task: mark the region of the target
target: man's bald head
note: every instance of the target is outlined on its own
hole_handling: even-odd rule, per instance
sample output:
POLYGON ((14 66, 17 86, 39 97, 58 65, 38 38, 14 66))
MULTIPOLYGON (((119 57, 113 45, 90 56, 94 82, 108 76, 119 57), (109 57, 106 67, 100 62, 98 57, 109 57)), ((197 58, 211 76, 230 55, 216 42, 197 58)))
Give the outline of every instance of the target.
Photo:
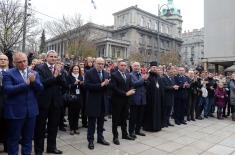
POLYGON ((132 67, 133 71, 138 72, 140 71, 140 63, 138 62, 134 62, 133 64, 132 62, 132 67))
POLYGON ((18 68, 19 70, 23 70, 27 68, 28 64, 27 55, 25 53, 21 52, 17 52, 15 53, 14 53, 13 57, 13 61, 17 69, 18 68))
POLYGON ((95 59, 95 68, 99 71, 103 70, 104 68, 105 60, 101 57, 99 57, 95 59))
POLYGON ((8 68, 9 63, 8 58, 5 54, 1 53, 0 54, 0 68, 3 69, 8 68))

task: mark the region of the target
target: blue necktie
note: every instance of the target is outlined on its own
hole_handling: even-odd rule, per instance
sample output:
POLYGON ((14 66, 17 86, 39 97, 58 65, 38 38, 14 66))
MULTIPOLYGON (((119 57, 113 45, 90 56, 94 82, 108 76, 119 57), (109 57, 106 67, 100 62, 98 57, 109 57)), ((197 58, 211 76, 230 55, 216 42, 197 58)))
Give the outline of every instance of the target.
POLYGON ((99 76, 101 82, 103 78, 102 71, 99 71, 99 76))
POLYGON ((24 71, 22 71, 24 81, 27 82, 27 73, 24 69, 24 71))
POLYGON ((138 80, 140 80, 141 76, 141 74, 139 73, 137 73, 138 80))

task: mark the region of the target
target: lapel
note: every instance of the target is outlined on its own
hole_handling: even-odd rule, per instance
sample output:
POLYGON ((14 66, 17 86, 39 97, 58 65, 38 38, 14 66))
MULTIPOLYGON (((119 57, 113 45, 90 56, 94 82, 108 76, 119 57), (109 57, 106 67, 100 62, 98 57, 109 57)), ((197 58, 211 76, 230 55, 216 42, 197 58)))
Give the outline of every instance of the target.
POLYGON ((102 81, 100 79, 98 71, 94 68, 94 74, 96 78, 97 81, 101 82, 102 82, 104 78, 103 70, 102 73, 103 77, 102 81))
POLYGON ((14 75, 16 78, 17 79, 22 82, 25 82, 20 72, 17 68, 15 68, 13 76, 14 75))
MULTIPOLYGON (((127 75, 126 77, 126 82, 124 79, 119 71, 117 71, 120 79, 125 83, 126 83, 127 79, 127 75)), ((126 76, 126 73, 125 74, 126 76)))
POLYGON ((169 76, 170 77, 167 77, 169 81, 170 84, 173 85, 174 85, 174 78, 169 76))
POLYGON ((44 63, 44 66, 46 74, 50 76, 53 76, 50 69, 48 68, 47 63, 44 63))

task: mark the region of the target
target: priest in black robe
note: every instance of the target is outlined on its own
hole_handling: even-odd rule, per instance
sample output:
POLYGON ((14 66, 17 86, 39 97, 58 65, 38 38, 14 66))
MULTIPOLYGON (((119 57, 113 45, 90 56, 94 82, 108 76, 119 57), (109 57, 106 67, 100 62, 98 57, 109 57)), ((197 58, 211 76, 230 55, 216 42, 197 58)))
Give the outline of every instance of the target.
POLYGON ((150 67, 149 77, 147 81, 147 93, 146 91, 147 103, 145 109, 144 119, 143 128, 146 132, 147 131, 153 132, 160 131, 162 127, 162 110, 163 92, 163 83, 161 78, 158 72, 157 62, 152 62, 150 63, 151 69, 150 67))

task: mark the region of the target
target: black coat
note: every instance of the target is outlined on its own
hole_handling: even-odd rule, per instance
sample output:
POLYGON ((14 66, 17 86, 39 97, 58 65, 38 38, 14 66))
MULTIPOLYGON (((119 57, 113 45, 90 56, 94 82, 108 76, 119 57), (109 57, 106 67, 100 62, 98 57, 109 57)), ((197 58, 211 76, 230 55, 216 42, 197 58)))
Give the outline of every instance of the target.
POLYGON ((175 89, 173 87, 175 84, 174 78, 172 76, 171 78, 166 75, 164 75, 163 79, 162 77, 164 88, 164 100, 163 104, 166 106, 173 106, 174 104, 174 99, 175 89))
MULTIPOLYGON (((75 77, 70 74, 69 74, 67 78, 67 83, 69 87, 68 90, 71 95, 77 95, 78 100, 76 101, 80 103, 76 103, 78 104, 81 104, 81 85, 80 83, 76 84, 75 85, 76 80, 75 77), (76 94, 76 89, 79 89, 79 94, 76 94)), ((78 80, 83 81, 83 79, 80 75, 78 78, 78 80)))
POLYGON ((86 112, 87 116, 92 117, 97 117, 101 116, 102 113, 105 113, 105 103, 108 100, 104 99, 108 96, 106 96, 107 86, 101 87, 101 83, 106 79, 109 79, 108 73, 106 71, 102 70, 103 77, 102 82, 100 79, 97 71, 95 68, 91 68, 93 69, 88 70, 85 75, 85 87, 87 91, 86 98, 86 112))
POLYGON ((189 88, 185 88, 184 85, 186 83, 190 84, 188 83, 190 83, 187 77, 183 75, 183 76, 178 75, 174 77, 175 83, 175 84, 179 86, 179 88, 176 92, 175 95, 176 99, 180 99, 187 100, 188 98, 189 88))
MULTIPOLYGON (((5 142, 6 138, 6 124, 4 120, 3 110, 4 106, 5 97, 3 89, 3 88, 0 84, 0 143, 5 142)), ((3 81, 0 81, 1 84, 2 82, 3 81)), ((2 77, 0 79, 1 80, 2 80, 2 77)), ((1 77, 3 75, 0 75, 1 77)))
POLYGON ((112 117, 113 121, 118 123, 118 124, 122 125, 123 122, 122 121, 127 119, 128 117, 129 111, 129 98, 130 97, 126 96, 126 92, 130 90, 132 87, 131 78, 129 74, 130 73, 125 73, 126 78, 126 82, 119 71, 118 71, 111 73, 111 80, 112 94, 111 98, 112 108, 112 117))
POLYGON ((64 89, 67 87, 66 82, 66 74, 65 76, 63 71, 61 75, 60 75, 55 78, 52 74, 46 63, 37 66, 36 71, 39 73, 40 77, 41 80, 44 87, 44 91, 41 91, 43 92, 39 94, 38 100, 39 108, 49 108, 52 103, 55 107, 59 107, 63 106, 63 100, 62 89, 64 89))
POLYGON ((147 131, 157 131, 161 130, 162 122, 162 105, 164 92, 164 88, 162 80, 160 76, 154 73, 150 72, 149 79, 148 77, 147 84, 147 103, 145 107, 144 121, 143 125, 143 129, 147 131), (158 85, 159 87, 156 86, 158 85))
POLYGON ((125 73, 126 77, 126 82, 123 78, 120 72, 118 71, 116 71, 111 74, 111 79, 112 95, 112 103, 115 104, 124 103, 128 104, 128 97, 126 96, 126 92, 130 90, 132 87, 131 78, 129 73, 125 73))

